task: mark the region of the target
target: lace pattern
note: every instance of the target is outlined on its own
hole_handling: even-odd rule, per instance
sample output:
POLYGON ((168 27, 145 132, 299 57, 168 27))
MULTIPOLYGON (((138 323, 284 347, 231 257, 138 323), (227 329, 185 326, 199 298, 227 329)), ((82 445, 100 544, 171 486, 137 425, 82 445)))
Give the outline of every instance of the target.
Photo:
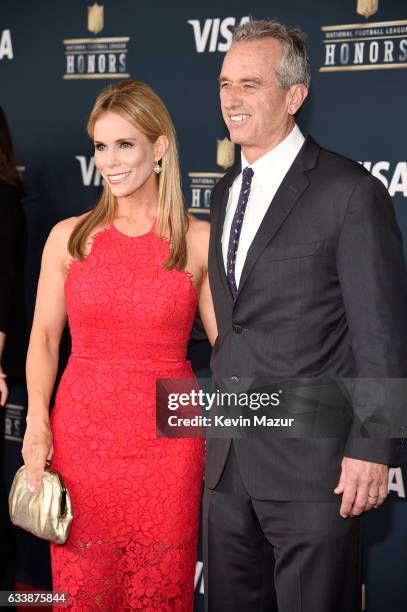
POLYGON ((168 244, 152 232, 132 239, 111 227, 94 235, 90 252, 83 261, 75 261, 70 264, 65 287, 66 304, 72 339, 72 354, 60 383, 51 417, 54 440, 53 466, 63 473, 72 498, 74 517, 70 538, 65 546, 51 545, 53 589, 70 593, 70 610, 133 610, 192 611, 198 522, 203 470, 203 442, 196 439, 158 439, 155 432, 155 381, 157 377, 192 378, 193 374, 189 363, 185 358, 187 344, 198 301, 198 296, 187 273, 174 270, 168 271, 161 266, 168 256, 168 244))

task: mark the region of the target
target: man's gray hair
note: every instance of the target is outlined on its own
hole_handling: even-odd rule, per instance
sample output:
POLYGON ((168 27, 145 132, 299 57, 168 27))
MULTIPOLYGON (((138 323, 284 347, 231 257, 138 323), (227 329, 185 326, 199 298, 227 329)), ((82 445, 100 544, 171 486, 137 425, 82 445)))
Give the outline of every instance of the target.
POLYGON ((310 64, 306 41, 306 34, 299 29, 291 26, 285 25, 276 20, 253 20, 236 27, 233 34, 232 44, 245 41, 251 41, 269 37, 280 41, 282 48, 282 57, 279 65, 276 70, 277 77, 281 88, 286 90, 295 84, 304 84, 308 89, 310 82, 310 64))

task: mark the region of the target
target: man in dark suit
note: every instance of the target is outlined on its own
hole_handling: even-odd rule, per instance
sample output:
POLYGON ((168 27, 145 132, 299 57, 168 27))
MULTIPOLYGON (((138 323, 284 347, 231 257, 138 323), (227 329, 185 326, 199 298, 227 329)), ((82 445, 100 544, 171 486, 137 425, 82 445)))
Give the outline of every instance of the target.
POLYGON ((307 95, 310 73, 304 35, 298 30, 275 22, 256 21, 237 27, 220 75, 221 108, 232 141, 241 145, 241 158, 215 187, 211 205, 211 236, 209 254, 209 274, 219 332, 210 363, 217 387, 238 394, 255 389, 274 389, 289 397, 281 409, 300 423, 292 436, 241 434, 223 438, 221 432, 208 432, 205 503, 206 603, 209 612, 239 611, 320 612, 356 612, 360 610, 359 516, 383 503, 387 493, 388 465, 395 462, 400 442, 386 437, 369 438, 369 419, 355 413, 356 403, 368 405, 368 415, 375 417, 375 381, 406 377, 407 295, 401 239, 390 197, 382 184, 357 163, 321 148, 310 136, 304 137, 294 119, 307 95), (339 381, 356 379, 349 394, 339 381))

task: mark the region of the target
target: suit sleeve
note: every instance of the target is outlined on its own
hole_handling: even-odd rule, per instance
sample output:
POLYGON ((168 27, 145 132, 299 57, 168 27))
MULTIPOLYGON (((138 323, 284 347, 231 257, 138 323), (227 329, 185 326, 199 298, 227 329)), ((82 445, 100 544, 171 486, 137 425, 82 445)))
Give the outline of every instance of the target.
MULTIPOLYGON (((402 379, 407 379, 407 287, 401 234, 398 227, 391 199, 382 182, 367 174, 358 184, 351 195, 339 238, 337 254, 337 266, 356 367, 356 379, 353 389, 352 404, 366 435, 357 436, 358 431, 352 431, 344 451, 345 456, 397 466, 400 461, 400 438, 404 436, 403 430, 395 421, 400 415, 399 407, 405 404, 402 397, 405 389, 402 379), (378 430, 378 423, 382 433, 375 435, 378 430), (398 440, 395 436, 395 431, 399 431, 398 440)), ((407 422, 403 413, 403 423, 407 422)))
POLYGON ((14 278, 16 273, 15 266, 15 243, 17 227, 16 224, 16 216, 13 207, 15 203, 13 199, 7 186, 0 184, 0 292, 1 296, 0 303, 0 331, 7 333, 9 324, 14 278))

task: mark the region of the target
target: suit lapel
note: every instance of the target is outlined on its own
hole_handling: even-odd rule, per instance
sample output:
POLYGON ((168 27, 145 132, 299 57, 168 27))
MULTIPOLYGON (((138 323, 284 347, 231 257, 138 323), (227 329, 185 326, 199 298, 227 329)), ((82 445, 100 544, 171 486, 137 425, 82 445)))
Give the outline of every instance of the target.
POLYGON ((223 178, 224 186, 217 199, 213 204, 215 205, 215 214, 212 222, 214 226, 213 228, 215 239, 216 260, 218 267, 220 277, 229 295, 232 302, 233 300, 226 274, 223 258, 222 245, 222 238, 223 228, 230 189, 236 177, 241 171, 241 161, 239 156, 239 159, 223 178))
POLYGON ((238 300, 249 275, 252 270, 254 265, 267 245, 272 239, 298 201, 300 197, 309 184, 309 179, 305 172, 314 167, 319 151, 319 147, 312 138, 308 136, 292 165, 284 178, 269 207, 248 251, 241 275, 236 301, 238 300))

